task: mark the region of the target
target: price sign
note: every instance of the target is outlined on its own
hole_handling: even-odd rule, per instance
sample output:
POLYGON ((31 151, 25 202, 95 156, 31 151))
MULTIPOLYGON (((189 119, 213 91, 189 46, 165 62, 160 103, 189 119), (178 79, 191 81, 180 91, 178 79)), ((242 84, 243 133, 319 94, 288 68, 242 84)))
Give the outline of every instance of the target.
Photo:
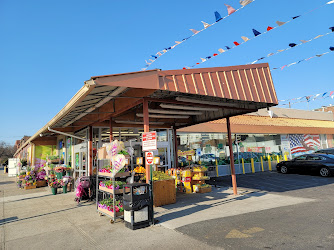
POLYGON ((153 163, 154 158, 153 153, 154 152, 148 151, 150 152, 145 152, 145 157, 146 165, 152 165, 153 163))
POLYGON ((157 150, 157 138, 156 131, 152 131, 154 132, 147 132, 143 133, 142 138, 142 150, 144 151, 148 151, 157 150))

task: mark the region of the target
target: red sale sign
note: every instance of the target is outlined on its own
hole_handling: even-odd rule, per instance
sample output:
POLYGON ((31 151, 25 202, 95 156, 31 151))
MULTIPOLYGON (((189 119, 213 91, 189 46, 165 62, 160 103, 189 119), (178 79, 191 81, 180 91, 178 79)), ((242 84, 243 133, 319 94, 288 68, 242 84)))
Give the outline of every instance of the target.
POLYGON ((157 150, 157 138, 156 131, 152 132, 147 132, 143 133, 142 138, 142 150, 144 151, 148 151, 157 150))

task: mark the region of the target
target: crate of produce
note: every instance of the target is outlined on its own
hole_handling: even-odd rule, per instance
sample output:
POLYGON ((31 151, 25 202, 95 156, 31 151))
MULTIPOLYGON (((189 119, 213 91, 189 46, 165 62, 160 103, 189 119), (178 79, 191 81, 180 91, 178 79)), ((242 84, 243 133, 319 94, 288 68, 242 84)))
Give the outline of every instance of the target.
POLYGON ((155 207, 161 206, 169 204, 172 204, 176 202, 176 194, 175 181, 176 180, 172 179, 170 180, 166 180, 154 181, 153 184, 153 203, 155 207))

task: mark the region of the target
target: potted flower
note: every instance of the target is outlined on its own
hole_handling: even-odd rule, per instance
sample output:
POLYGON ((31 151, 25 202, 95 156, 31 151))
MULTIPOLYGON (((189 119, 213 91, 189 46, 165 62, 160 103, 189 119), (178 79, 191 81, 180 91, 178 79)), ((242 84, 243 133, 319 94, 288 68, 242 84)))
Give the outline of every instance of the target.
POLYGON ((67 177, 68 176, 71 176, 72 174, 72 170, 71 166, 66 166, 66 170, 65 168, 66 172, 67 177))
POLYGON ((46 182, 45 177, 46 179, 46 171, 43 169, 39 169, 37 173, 36 174, 36 181, 37 187, 43 187, 47 185, 46 182))
MULTIPOLYGON (((64 191, 66 194, 67 191, 71 191, 72 187, 71 188, 72 182, 72 177, 68 176, 64 176, 63 178, 63 182, 67 185, 65 186, 66 188, 66 192, 64 191)), ((64 186, 63 187, 64 189, 64 186)))
POLYGON ((57 193, 57 189, 60 185, 59 186, 59 181, 57 180, 53 181, 50 181, 49 184, 50 187, 53 195, 56 195, 57 193))
POLYGON ((60 165, 58 165, 53 169, 55 170, 57 179, 60 179, 58 180, 62 179, 63 175, 64 177, 64 167, 60 165))

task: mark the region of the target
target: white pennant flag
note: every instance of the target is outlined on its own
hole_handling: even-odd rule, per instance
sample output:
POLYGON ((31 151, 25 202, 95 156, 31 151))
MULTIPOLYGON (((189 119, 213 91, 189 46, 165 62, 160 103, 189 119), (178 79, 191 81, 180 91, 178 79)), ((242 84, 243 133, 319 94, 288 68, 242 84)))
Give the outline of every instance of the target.
POLYGON ((194 29, 190 29, 190 32, 191 30, 194 34, 198 34, 200 32, 194 29))
POLYGON ((334 2, 334 0, 327 2, 327 4, 333 4, 334 2))
POLYGON ((245 6, 253 2, 253 0, 240 0, 240 4, 243 6, 245 6))
POLYGON ((221 53, 225 52, 225 50, 221 48, 217 50, 221 53))
POLYGON ((179 44, 183 42, 177 41, 174 42, 177 44, 179 44))
POLYGON ((322 37, 324 35, 319 35, 315 37, 312 39, 316 39, 322 37))
POLYGON ((162 55, 161 52, 158 52, 157 55, 161 56, 162 55))
POLYGON ((206 60, 207 59, 201 58, 202 62, 205 62, 206 60))
POLYGON ((250 39, 244 36, 241 37, 244 41, 245 42, 249 41, 250 39))
POLYGON ((203 21, 201 21, 203 24, 205 29, 211 26, 211 25, 203 21))

